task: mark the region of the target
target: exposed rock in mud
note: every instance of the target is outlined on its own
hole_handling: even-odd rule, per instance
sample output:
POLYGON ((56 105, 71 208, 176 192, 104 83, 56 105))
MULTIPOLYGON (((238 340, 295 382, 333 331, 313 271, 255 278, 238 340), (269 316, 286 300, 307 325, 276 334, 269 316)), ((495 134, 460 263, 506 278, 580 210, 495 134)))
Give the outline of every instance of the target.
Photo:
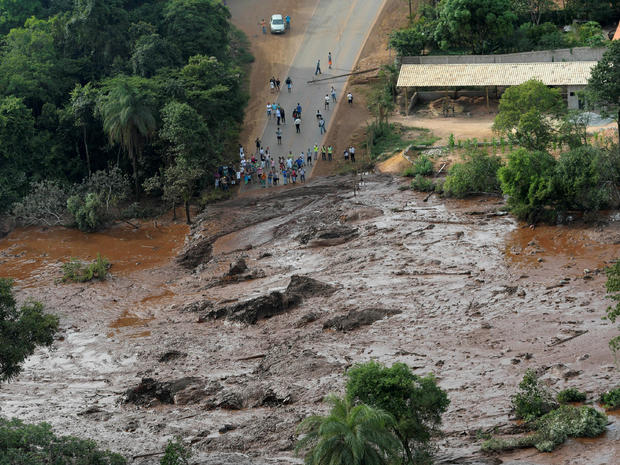
POLYGON ((200 300, 202 301, 197 301, 181 306, 173 306, 172 308, 177 310, 182 313, 202 313, 213 308, 214 304, 208 300, 200 300))
POLYGON ((314 296, 327 296, 336 291, 335 287, 315 280, 309 277, 293 275, 287 288, 284 292, 276 291, 266 295, 228 306, 220 307, 200 316, 198 321, 202 322, 213 319, 224 319, 250 324, 255 324, 259 321, 285 312, 297 306, 306 298, 314 296))
POLYGON ((312 226, 305 232, 301 234, 298 238, 301 244, 306 244, 310 247, 327 247, 342 244, 352 240, 359 235, 357 228, 341 225, 336 225, 331 227, 319 228, 312 226))
POLYGON ((381 208, 373 207, 363 207, 348 212, 341 216, 341 222, 351 222, 371 219, 383 215, 383 211, 381 208))
POLYGON ((298 328, 302 327, 321 318, 322 314, 315 312, 310 312, 304 315, 297 321, 296 326, 298 328))
MULTIPOLYGON (((124 395, 124 403, 131 403, 143 406, 153 406, 158 402, 164 404, 175 404, 175 395, 202 382, 197 378, 187 377, 176 380, 165 382, 161 382, 151 378, 143 378, 140 383, 136 387, 128 389, 124 395)), ((206 396, 207 391, 204 391, 206 396)))
POLYGON ((402 312, 400 310, 392 309, 370 308, 359 311, 353 310, 345 315, 335 317, 325 322, 322 329, 334 329, 340 331, 350 331, 360 327, 370 325, 376 321, 402 312))
POLYGON ((313 376, 320 377, 336 372, 341 372, 342 368, 341 364, 333 361, 329 361, 326 357, 315 352, 309 349, 300 349, 296 347, 291 343, 287 343, 275 346, 272 346, 256 369, 255 373, 261 376, 271 376, 279 378, 289 376, 298 376, 299 373, 312 373, 313 376))

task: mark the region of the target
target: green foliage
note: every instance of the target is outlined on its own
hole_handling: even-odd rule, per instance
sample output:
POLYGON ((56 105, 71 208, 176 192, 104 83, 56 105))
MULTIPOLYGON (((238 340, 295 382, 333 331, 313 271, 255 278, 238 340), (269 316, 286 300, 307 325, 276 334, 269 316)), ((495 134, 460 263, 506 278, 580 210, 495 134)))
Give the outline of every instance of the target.
POLYGON ((528 369, 519 385, 519 392, 511 397, 512 405, 516 417, 527 421, 531 421, 542 416, 556 408, 558 406, 548 388, 540 382, 535 371, 531 369, 528 369))
POLYGON ((602 58, 592 69, 588 84, 586 91, 590 102, 601 110, 603 114, 610 115, 616 120, 618 127, 618 132, 620 137, 620 41, 611 41, 608 47, 602 58))
MULTIPOLYGON (((17 376, 21 370, 21 365, 26 358, 33 354, 37 346, 48 346, 52 344, 54 335, 58 329, 58 317, 43 313, 43 305, 39 302, 28 300, 22 306, 18 308, 12 289, 13 283, 12 279, 0 278, 0 381, 7 381, 17 376)), ((5 442, 0 438, 0 444, 4 444, 0 449, 0 461, 5 442)))
POLYGON ((79 230, 86 232, 95 232, 103 226, 105 219, 104 205, 99 195, 95 193, 88 193, 84 196, 78 195, 74 195, 68 198, 67 203, 67 208, 69 212, 73 217, 75 223, 79 230))
POLYGON ((585 402, 586 398, 587 398, 586 393, 582 392, 575 388, 568 388, 559 392, 556 397, 557 402, 561 404, 565 404, 573 402, 585 402))
POLYGON ((201 209, 205 209, 207 205, 230 199, 232 195, 230 190, 226 191, 219 189, 210 189, 204 192, 203 192, 198 202, 201 209))
POLYGON ((604 408, 612 410, 620 407, 620 387, 611 390, 604 393, 600 396, 600 402, 604 408))
POLYGON ((85 179, 78 188, 78 191, 86 193, 92 193, 101 199, 103 206, 103 211, 107 218, 115 217, 112 211, 121 202, 125 200, 129 197, 130 189, 130 182, 128 176, 124 173, 116 165, 106 170, 100 170, 95 172, 85 179))
POLYGON ((440 45, 442 49, 468 49, 474 54, 488 53, 495 49, 504 38, 512 33, 513 25, 516 21, 516 16, 512 11, 510 0, 442 0, 438 5, 439 20, 435 34, 435 38, 440 45))
POLYGON ((531 435, 507 440, 501 439, 493 439, 486 441, 482 444, 482 449, 486 451, 498 451, 526 447, 534 447, 542 452, 550 452, 570 438, 591 438, 599 436, 605 432, 607 422, 607 418, 604 414, 589 406, 576 407, 568 405, 564 405, 540 417, 532 425, 535 432, 531 435))
MULTIPOLYGON (((606 269, 607 280, 606 282, 607 298, 611 299, 614 303, 606 309, 606 318, 610 320, 614 324, 620 317, 620 261, 616 261, 612 266, 606 269)), ((620 349, 620 335, 611 339, 609 343, 611 349, 615 355, 620 349)))
POLYGON ((450 169, 443 186, 444 194, 450 197, 462 198, 468 195, 479 193, 494 193, 499 191, 499 181, 497 175, 498 169, 502 166, 502 162, 500 158, 477 149, 473 149, 463 156, 463 162, 454 164, 450 169))
POLYGON ((90 440, 84 440, 69 436, 59 437, 53 434, 51 426, 45 423, 37 424, 26 424, 17 419, 8 420, 0 417, 0 464, 13 465, 51 465, 126 465, 126 460, 118 454, 98 449, 96 443, 90 440))
POLYGON ((574 149, 588 144, 587 128, 591 119, 590 114, 582 111, 568 111, 561 121, 558 130, 558 138, 561 143, 566 144, 569 148, 574 149))
POLYGON ((411 181, 410 186, 412 190, 423 192, 431 192, 436 190, 436 186, 433 181, 419 174, 411 181))
POLYGON ((173 440, 170 440, 167 445, 164 455, 160 461, 160 465, 189 465, 189 460, 191 457, 191 450, 186 447, 182 442, 181 437, 177 437, 173 440))
POLYGON ((513 139, 520 145, 531 150, 544 150, 552 141, 554 134, 554 122, 566 111, 559 89, 553 89, 536 80, 531 80, 519 85, 508 88, 503 94, 500 100, 499 112, 495 119, 494 129, 513 139))
POLYGON ((552 179, 556 163, 555 159, 546 152, 532 152, 525 149, 519 149, 508 154, 508 163, 499 169, 498 175, 503 193, 508 195, 508 207, 520 219, 534 221, 545 217, 545 211, 547 206, 553 203, 553 188, 552 179))
POLYGON ((100 281, 104 281, 108 275, 108 271, 111 265, 106 257, 103 257, 98 253, 95 261, 89 264, 84 263, 73 257, 69 262, 63 263, 62 267, 63 275, 62 282, 87 282, 96 279, 100 281))
POLYGON ((302 421, 297 430, 302 436, 296 447, 296 453, 304 452, 304 464, 311 465, 337 464, 342 465, 387 465, 394 459, 399 448, 398 441, 390 430, 394 423, 392 416, 383 410, 363 404, 356 405, 348 399, 341 399, 334 396, 328 396, 326 400, 331 406, 331 412, 326 416, 311 416, 302 421))
POLYGON ((417 175, 427 176, 433 174, 433 164, 429 157, 422 154, 421 156, 420 154, 411 167, 409 167, 403 172, 403 176, 411 177, 415 177, 417 175))
POLYGON ((428 19, 422 15, 413 25, 405 29, 393 31, 390 35, 388 45, 396 50, 397 53, 402 56, 412 56, 424 54, 424 50, 433 40, 433 36, 436 25, 435 21, 428 19))
POLYGON ((437 432, 441 421, 441 416, 446 410, 449 404, 447 394, 437 386, 435 378, 431 375, 420 377, 412 373, 409 367, 402 363, 395 363, 391 368, 373 361, 354 366, 347 373, 346 397, 350 402, 357 401, 384 410, 394 417, 395 422, 390 426, 401 443, 405 463, 414 463, 417 451, 419 460, 428 454, 428 445, 432 435, 437 432))

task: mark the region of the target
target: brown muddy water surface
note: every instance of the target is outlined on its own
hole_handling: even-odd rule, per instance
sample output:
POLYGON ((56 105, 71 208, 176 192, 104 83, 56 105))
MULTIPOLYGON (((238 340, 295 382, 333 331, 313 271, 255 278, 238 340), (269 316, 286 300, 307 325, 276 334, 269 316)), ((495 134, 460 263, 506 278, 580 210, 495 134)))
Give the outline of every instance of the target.
POLYGON ((151 268, 168 262, 182 246, 189 228, 184 224, 174 224, 158 225, 152 221, 144 221, 136 224, 140 227, 135 228, 127 224, 119 224, 105 231, 87 234, 74 229, 59 227, 43 228, 33 227, 16 229, 0 241, 0 276, 15 278, 17 285, 29 287, 35 285, 39 279, 39 272, 48 265, 57 265, 73 258, 85 261, 93 261, 98 253, 108 258, 112 266, 110 272, 115 275, 126 275, 134 272, 151 268))

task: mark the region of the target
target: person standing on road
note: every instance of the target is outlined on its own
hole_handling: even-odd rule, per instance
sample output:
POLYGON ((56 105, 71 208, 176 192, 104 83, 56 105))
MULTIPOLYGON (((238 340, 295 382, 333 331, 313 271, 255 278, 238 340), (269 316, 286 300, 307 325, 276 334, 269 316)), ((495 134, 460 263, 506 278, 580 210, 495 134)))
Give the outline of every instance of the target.
POLYGON ((276 131, 277 141, 278 145, 281 145, 282 133, 282 132, 279 126, 276 131))
POLYGON ((302 111, 302 107, 301 107, 300 103, 297 103, 297 108, 296 106, 297 113, 297 117, 301 118, 302 111))
POLYGON ((332 56, 331 52, 328 52, 328 68, 331 69, 332 69, 332 56))
POLYGON ((266 105, 266 110, 268 119, 270 119, 271 115, 272 107, 271 103, 268 102, 267 107, 266 105))
POLYGON ((314 157, 315 162, 318 158, 319 146, 316 144, 314 144, 313 148, 314 156, 314 157))
POLYGON ((279 77, 275 79, 275 83, 276 89, 279 93, 280 90, 281 82, 279 77))
POLYGON ((320 133, 321 135, 325 133, 326 132, 325 127, 325 120, 321 117, 318 122, 318 126, 320 130, 320 133))
POLYGON ((288 14, 285 18, 286 25, 286 29, 289 30, 290 30, 290 25, 291 19, 289 15, 288 14))
POLYGON ((256 152, 258 153, 260 149, 262 144, 260 138, 257 137, 255 141, 256 147, 256 152))
POLYGON ((345 148, 343 155, 344 157, 344 161, 347 162, 348 162, 349 158, 349 155, 348 148, 345 148))
POLYGON ((326 153, 327 149, 326 149, 325 145, 322 145, 321 150, 321 159, 325 161, 326 159, 326 153))
POLYGON ((300 177, 300 181, 301 183, 305 183, 305 169, 302 167, 299 172, 300 177))
POLYGON ((353 101, 353 96, 351 92, 348 92, 347 97, 347 98, 349 105, 352 105, 353 101))
POLYGON ((284 109, 280 106, 279 107, 281 114, 281 120, 282 124, 285 124, 285 113, 284 109))
POLYGON ((336 91, 334 87, 335 86, 331 86, 331 94, 332 100, 335 104, 336 102, 336 91))
POLYGON ((329 145, 327 150, 328 156, 328 161, 332 162, 333 150, 333 146, 331 145, 329 145))
POLYGON ((355 147, 353 146, 352 145, 349 149, 349 153, 351 161, 351 162, 355 163, 355 147))
POLYGON ((287 86, 288 92, 291 93, 292 85, 292 81, 290 77, 291 76, 288 76, 285 82, 287 86))
POLYGON ((315 75, 315 76, 319 74, 322 74, 320 66, 320 58, 317 62, 316 66, 315 75))
POLYGON ((264 18, 263 18, 260 23, 260 25, 262 29, 262 33, 265 34, 266 34, 266 22, 264 18))
POLYGON ((326 93, 324 100, 324 102, 325 110, 329 110, 330 97, 326 93))
POLYGON ((300 133, 300 128, 301 120, 298 115, 298 117, 295 119, 296 133, 300 133))
POLYGON ((281 120, 281 111, 279 107, 277 107, 276 110, 277 127, 278 125, 279 127, 281 120))
POLYGON ((312 166, 312 153, 309 149, 307 152, 307 162, 308 166, 312 166))

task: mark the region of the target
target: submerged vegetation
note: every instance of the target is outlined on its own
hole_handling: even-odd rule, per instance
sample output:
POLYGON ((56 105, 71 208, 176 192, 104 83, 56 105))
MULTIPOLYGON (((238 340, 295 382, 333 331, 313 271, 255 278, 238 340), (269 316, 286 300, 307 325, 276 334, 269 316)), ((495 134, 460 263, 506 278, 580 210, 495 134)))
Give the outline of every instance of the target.
POLYGON ((72 258, 69 262, 64 263, 62 266, 63 275, 62 282, 87 282, 95 279, 102 281, 106 279, 111 265, 106 257, 102 257, 99 253, 96 259, 93 263, 86 264, 76 258, 72 258))

